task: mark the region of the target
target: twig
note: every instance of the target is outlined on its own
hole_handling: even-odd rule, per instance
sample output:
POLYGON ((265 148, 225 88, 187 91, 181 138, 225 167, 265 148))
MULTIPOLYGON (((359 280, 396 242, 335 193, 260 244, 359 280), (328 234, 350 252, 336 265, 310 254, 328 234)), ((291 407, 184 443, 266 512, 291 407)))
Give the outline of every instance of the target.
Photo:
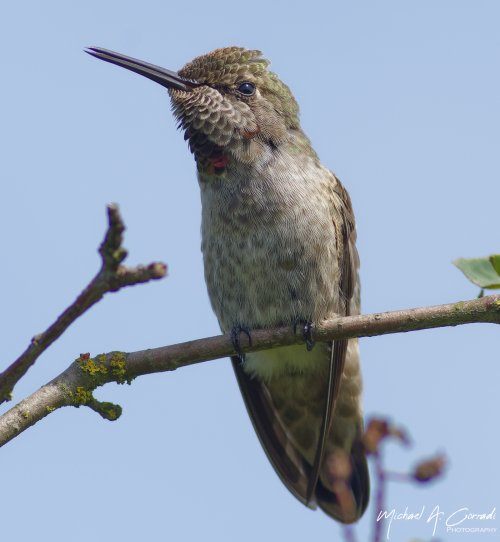
MULTIPOLYGON (((226 334, 169 346, 129 353, 113 352, 91 358, 88 354, 82 355, 61 374, 0 417, 0 447, 57 408, 64 406, 76 406, 87 405, 100 413, 114 411, 106 419, 115 419, 119 416, 118 408, 108 403, 98 403, 92 396, 92 390, 109 382, 126 383, 141 375, 174 370, 178 368, 235 354, 230 334, 226 334)), ((439 306, 357 316, 344 317, 326 321, 314 329, 314 340, 325 342, 340 338, 363 337, 480 322, 500 323, 500 294, 477 299, 439 306)), ((252 331, 252 345, 242 334, 240 344, 241 352, 249 352, 281 346, 305 343, 301 330, 294 331, 293 326, 252 331)))
POLYGON ((385 486, 386 477, 382 463, 382 459, 380 451, 378 451, 373 455, 374 459, 374 466, 376 481, 376 487, 374 511, 375 517, 373 542, 380 542, 382 534, 382 525, 383 523, 379 517, 385 508, 384 506, 385 486))
POLYGON ((0 404, 11 399, 14 386, 24 375, 46 349, 80 316, 96 303, 108 292, 114 292, 124 287, 137 284, 164 277, 166 273, 166 266, 162 263, 153 263, 147 266, 126 267, 121 264, 128 254, 122 246, 123 232, 125 228, 117 206, 110 204, 107 208, 108 220, 108 228, 104 239, 99 249, 102 262, 101 269, 79 296, 57 319, 46 331, 33 337, 29 346, 0 376, 0 404))

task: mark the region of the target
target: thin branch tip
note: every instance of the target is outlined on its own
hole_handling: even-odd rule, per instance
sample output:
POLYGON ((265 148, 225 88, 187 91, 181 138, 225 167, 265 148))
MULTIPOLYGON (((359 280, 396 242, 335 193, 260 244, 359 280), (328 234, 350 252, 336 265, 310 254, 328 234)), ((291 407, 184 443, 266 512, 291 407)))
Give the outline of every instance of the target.
POLYGON ((13 390, 16 384, 26 373, 39 357, 74 321, 102 299, 107 292, 115 292, 125 287, 160 279, 167 275, 167 265, 161 262, 154 262, 146 266, 127 267, 121 264, 127 256, 127 251, 122 245, 125 226, 117 204, 111 204, 107 206, 108 226, 104 238, 98 249, 102 261, 101 268, 97 274, 75 300, 57 319, 47 330, 34 336, 25 351, 8 367, 0 375, 0 404, 11 399, 13 390))
POLYGON ((168 272, 168 268, 166 264, 162 262, 152 262, 148 267, 151 277, 153 280, 160 279, 166 277, 168 272))
POLYGON ((122 247, 123 237, 123 233, 126 229, 117 204, 111 204, 107 206, 108 226, 104 239, 99 248, 99 253, 101 256, 103 268, 114 273, 127 256, 127 251, 122 247))

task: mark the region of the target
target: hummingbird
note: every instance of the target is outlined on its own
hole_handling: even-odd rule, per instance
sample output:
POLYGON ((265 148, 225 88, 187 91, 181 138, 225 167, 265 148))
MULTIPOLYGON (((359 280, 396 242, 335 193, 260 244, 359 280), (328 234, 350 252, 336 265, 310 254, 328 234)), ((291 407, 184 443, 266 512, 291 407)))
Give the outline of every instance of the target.
POLYGON ((355 222, 350 197, 336 175, 322 165, 307 136, 300 127, 298 104, 288 86, 269 70, 269 64, 260 51, 233 46, 221 48, 196 58, 176 72, 96 46, 85 49, 90 55, 140 74, 167 88, 174 114, 195 159, 202 203, 201 236, 205 278, 211 304, 223 332, 230 332, 237 352, 240 332, 251 336, 252 330, 286 325, 303 326, 308 348, 301 344, 232 356, 232 365, 253 426, 274 469, 292 494, 310 508, 320 507, 329 516, 343 523, 357 522, 367 507, 369 495, 369 476, 362 442, 363 424, 358 339, 345 339, 313 345, 313 325, 332 317, 359 314, 360 302, 355 222))

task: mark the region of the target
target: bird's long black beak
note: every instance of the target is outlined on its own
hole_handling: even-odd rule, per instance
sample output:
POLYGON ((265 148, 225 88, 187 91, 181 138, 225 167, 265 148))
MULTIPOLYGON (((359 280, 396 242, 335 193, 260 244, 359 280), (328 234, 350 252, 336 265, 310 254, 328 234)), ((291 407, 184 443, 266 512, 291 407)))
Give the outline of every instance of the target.
POLYGON ((87 47, 85 52, 95 57, 105 61, 125 68, 152 80, 169 89, 176 89, 189 92, 200 84, 184 79, 175 72, 149 63, 126 56, 122 54, 98 47, 87 47))

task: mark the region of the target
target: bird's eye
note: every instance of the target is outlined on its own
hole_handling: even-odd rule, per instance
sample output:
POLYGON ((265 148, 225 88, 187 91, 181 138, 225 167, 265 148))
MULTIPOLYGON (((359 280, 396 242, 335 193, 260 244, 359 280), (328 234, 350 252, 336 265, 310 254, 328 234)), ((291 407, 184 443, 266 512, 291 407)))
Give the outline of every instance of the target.
POLYGON ((254 84, 250 82, 243 82, 238 86, 237 90, 242 94, 246 96, 252 96, 255 92, 256 88, 254 84))

